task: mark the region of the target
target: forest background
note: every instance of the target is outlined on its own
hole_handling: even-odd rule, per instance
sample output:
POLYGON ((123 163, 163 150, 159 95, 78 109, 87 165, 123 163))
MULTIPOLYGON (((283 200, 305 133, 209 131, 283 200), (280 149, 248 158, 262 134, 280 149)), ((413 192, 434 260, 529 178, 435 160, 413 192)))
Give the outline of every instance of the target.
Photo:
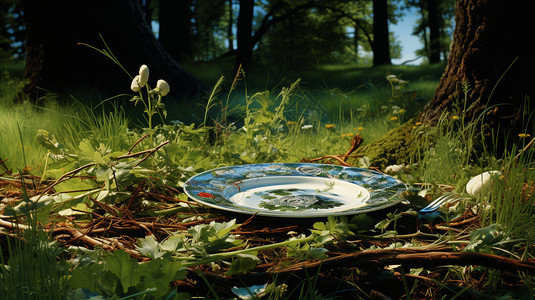
MULTIPOLYGON (((350 68, 391 65, 393 60, 400 59, 404 41, 398 40, 391 27, 405 18, 414 21, 412 34, 420 40, 421 48, 408 55, 414 58, 400 63, 409 65, 415 61, 426 64, 437 64, 447 59, 453 29, 455 1, 349 1, 345 0, 327 1, 245 1, 222 0, 218 1, 163 1, 148 0, 135 4, 142 9, 145 23, 137 26, 147 25, 168 54, 186 70, 202 81, 205 86, 213 85, 221 74, 231 79, 239 64, 246 72, 260 74, 259 84, 266 85, 267 75, 275 85, 286 76, 301 77, 312 71, 316 75, 323 70, 333 70, 347 73, 350 68)), ((32 9, 38 13, 43 22, 53 17, 55 26, 39 26, 42 38, 56 36, 56 45, 46 52, 63 59, 54 65, 62 72, 48 73, 55 79, 41 79, 36 85, 58 93, 68 85, 72 87, 73 82, 68 80, 61 84, 63 78, 79 78, 77 84, 84 80, 78 73, 94 74, 103 68, 104 63, 110 63, 99 57, 100 64, 95 64, 85 51, 87 64, 78 63, 77 68, 67 69, 58 67, 63 61, 67 65, 70 49, 74 43, 84 43, 101 48, 102 42, 94 31, 99 31, 102 37, 129 72, 133 72, 129 57, 135 55, 122 50, 119 41, 124 41, 127 31, 137 31, 134 25, 122 32, 106 32, 107 26, 122 27, 130 24, 121 24, 122 18, 108 18, 106 13, 94 13, 90 7, 73 8, 68 5, 55 4, 46 9, 31 1, 1 0, 1 61, 21 61, 25 59, 26 26, 24 19, 23 6, 33 19, 32 9), (77 19, 85 21, 92 13, 99 21, 95 24, 72 21, 77 19), (93 28, 90 37, 87 33, 83 26, 93 28), (45 13, 53 8, 58 14, 45 13)), ((109 6, 110 14, 118 9, 125 11, 130 1, 109 6)), ((359 83, 352 82, 343 88, 354 89, 359 83)))

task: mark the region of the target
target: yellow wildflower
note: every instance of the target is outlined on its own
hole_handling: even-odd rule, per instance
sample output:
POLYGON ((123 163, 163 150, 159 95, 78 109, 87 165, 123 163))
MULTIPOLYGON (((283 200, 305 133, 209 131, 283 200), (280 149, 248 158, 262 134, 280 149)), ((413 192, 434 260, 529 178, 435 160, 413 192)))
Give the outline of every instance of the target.
POLYGON ((326 123, 325 128, 330 129, 330 128, 334 128, 336 126, 333 124, 327 124, 326 123))
POLYGON ((362 131, 364 128, 361 126, 357 128, 359 130, 357 131, 362 131))
POLYGON ((390 117, 390 121, 394 121, 398 119, 399 118, 395 116, 391 118, 390 117))
POLYGON ((453 118, 451 119, 456 120, 460 119, 460 117, 455 115, 451 117, 453 118))
POLYGON ((531 137, 530 136, 530 135, 531 134, 521 133, 517 135, 521 138, 531 137))

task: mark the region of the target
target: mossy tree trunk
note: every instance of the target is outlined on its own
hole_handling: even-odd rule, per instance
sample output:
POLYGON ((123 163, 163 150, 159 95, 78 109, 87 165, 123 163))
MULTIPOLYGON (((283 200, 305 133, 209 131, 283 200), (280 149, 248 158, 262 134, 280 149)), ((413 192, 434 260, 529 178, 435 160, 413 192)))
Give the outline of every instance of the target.
POLYGON ((62 93, 66 92, 70 93, 80 87, 105 93, 122 93, 129 89, 131 78, 112 61, 96 51, 78 43, 85 43, 101 49, 105 48, 99 34, 103 38, 117 58, 131 75, 135 76, 140 66, 145 63, 149 68, 151 73, 150 84, 154 86, 157 79, 164 79, 171 85, 171 96, 181 97, 187 94, 195 95, 204 90, 203 84, 184 70, 164 49, 153 34, 144 16, 143 8, 138 0, 123 0, 109 1, 101 0, 86 2, 59 0, 61 1, 21 0, 27 29, 26 53, 27 57, 24 77, 30 82, 25 91, 31 101, 36 101, 39 89, 45 89, 54 92, 62 93))
POLYGON ((473 120, 484 115, 483 122, 491 128, 504 128, 513 129, 516 133, 526 130, 526 124, 522 124, 523 114, 529 101, 533 101, 535 94, 535 53, 530 45, 534 39, 535 28, 531 21, 533 4, 528 1, 509 2, 505 1, 492 1, 458 0, 456 8, 456 23, 447 66, 433 97, 422 113, 421 120, 434 124, 445 110, 453 110, 456 105, 462 108, 466 107, 466 120, 473 120), (470 88, 465 96, 463 85, 470 88))
MULTIPOLYGON (((503 151, 507 145, 505 139, 508 135, 510 142, 518 141, 517 133, 534 133, 533 120, 529 120, 533 107, 529 107, 535 97, 535 53, 530 45, 534 38, 535 27, 531 23, 532 3, 528 1, 509 2, 504 0, 494 1, 458 0, 456 10, 456 23, 447 66, 433 97, 415 121, 434 126, 444 112, 449 112, 453 115, 463 113, 465 122, 480 122, 485 134, 495 139, 498 153, 503 151), (503 134, 495 131, 503 129, 503 134)), ((360 155, 370 156, 374 166, 383 167, 391 164, 407 163, 409 153, 415 153, 424 146, 415 138, 412 124, 408 123, 388 133, 385 137, 371 143, 359 150, 360 155)), ((487 142, 493 142, 490 137, 487 142)))

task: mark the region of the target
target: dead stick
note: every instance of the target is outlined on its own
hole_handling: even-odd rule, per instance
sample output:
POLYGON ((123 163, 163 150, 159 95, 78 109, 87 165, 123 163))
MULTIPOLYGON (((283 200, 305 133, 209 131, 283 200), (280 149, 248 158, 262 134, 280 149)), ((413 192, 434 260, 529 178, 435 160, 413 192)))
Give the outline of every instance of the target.
POLYGON ((149 136, 150 135, 146 134, 143 136, 134 143, 132 147, 128 150, 128 154, 130 154, 133 149, 134 148, 143 140, 149 136))
POLYGON ((505 270, 513 270, 535 271, 535 262, 531 261, 521 261, 485 253, 467 252, 456 252, 434 251, 406 248, 408 249, 390 249, 374 250, 345 254, 320 261, 299 263, 279 270, 270 271, 270 273, 279 275, 306 270, 310 273, 311 271, 321 267, 321 270, 332 269, 338 267, 356 267, 360 268, 381 267, 388 265, 401 264, 411 267, 435 267, 443 265, 478 265, 505 270))
POLYGON ((86 168, 96 165, 96 163, 89 163, 74 170, 66 173, 61 176, 49 186, 42 192, 43 195, 51 189, 56 185, 67 179, 64 179, 69 176, 73 176, 80 171, 86 168))
POLYGON ((231 276, 221 275, 210 272, 204 273, 207 277, 223 281, 225 284, 252 283, 258 282, 275 277, 281 280, 285 280, 297 276, 303 276, 340 268, 375 269, 390 265, 396 265, 401 264, 405 266, 413 268, 424 267, 428 268, 446 265, 479 265, 497 269, 513 271, 528 271, 535 272, 535 261, 521 261, 490 254, 469 252, 448 252, 449 247, 436 247, 432 248, 408 248, 371 250, 345 254, 325 259, 321 261, 308 261, 294 264, 288 267, 282 268, 276 268, 266 271, 256 273, 252 272, 245 276, 231 276))

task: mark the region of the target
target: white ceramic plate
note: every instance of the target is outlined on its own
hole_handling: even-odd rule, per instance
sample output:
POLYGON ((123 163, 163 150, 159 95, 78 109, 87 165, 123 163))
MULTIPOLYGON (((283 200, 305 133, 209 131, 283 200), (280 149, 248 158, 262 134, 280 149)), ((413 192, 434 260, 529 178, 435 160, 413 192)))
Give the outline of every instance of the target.
POLYGON ((289 163, 287 164, 258 164, 224 167, 211 170, 195 175, 186 182, 184 189, 188 196, 198 202, 210 207, 240 213, 279 217, 320 217, 332 215, 347 215, 356 214, 383 209, 396 204, 402 200, 400 193, 406 190, 406 185, 395 178, 372 170, 323 164, 289 163))

